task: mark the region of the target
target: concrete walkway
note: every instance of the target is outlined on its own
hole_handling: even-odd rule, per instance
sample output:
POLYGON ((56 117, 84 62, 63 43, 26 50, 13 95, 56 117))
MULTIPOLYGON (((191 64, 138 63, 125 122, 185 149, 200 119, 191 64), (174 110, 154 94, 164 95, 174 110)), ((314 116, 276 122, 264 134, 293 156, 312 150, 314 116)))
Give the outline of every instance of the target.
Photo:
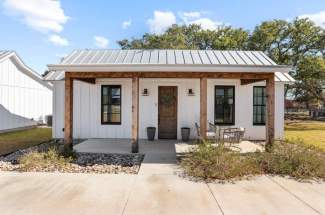
POLYGON ((264 176, 258 177, 253 180, 236 182, 235 184, 216 184, 190 181, 176 175, 168 174, 112 175, 72 174, 48 173, 26 173, 0 172, 0 210, 2 215, 12 214, 19 215, 53 214, 57 215, 66 214, 110 214, 114 215, 125 214, 135 215, 139 214, 143 215, 172 214, 202 214, 206 215, 215 214, 325 214, 325 184, 314 184, 302 183, 282 178, 264 176))
POLYGON ((262 176, 250 180, 246 180, 233 183, 220 184, 191 181, 180 176, 180 169, 176 161, 176 152, 185 150, 184 146, 165 142, 163 145, 143 144, 140 148, 146 155, 138 175, 114 174, 73 174, 51 173, 30 173, 0 172, 0 215, 13 214, 17 215, 42 214, 55 215, 68 214, 77 214, 148 215, 181 214, 194 215, 201 214, 205 215, 218 214, 325 214, 325 183, 301 183, 280 177, 262 176))

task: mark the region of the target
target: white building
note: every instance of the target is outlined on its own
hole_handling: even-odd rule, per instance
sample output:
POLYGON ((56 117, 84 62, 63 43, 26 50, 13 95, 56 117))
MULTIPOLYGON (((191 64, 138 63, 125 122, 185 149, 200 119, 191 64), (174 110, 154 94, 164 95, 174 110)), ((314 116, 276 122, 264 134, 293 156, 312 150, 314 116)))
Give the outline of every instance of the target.
POLYGON ((15 52, 11 51, 0 51, 0 132, 4 132, 12 130, 22 129, 26 127, 37 125, 39 123, 44 123, 45 115, 52 115, 52 84, 45 82, 41 76, 23 63, 23 62, 15 52))
POLYGON ((276 138, 282 138, 284 131, 284 84, 294 81, 288 73, 290 67, 277 65, 262 52, 251 51, 181 50, 76 50, 66 57, 61 63, 48 66, 51 71, 46 78, 54 84, 54 94, 53 98, 54 106, 53 137, 58 138, 122 138, 146 138, 146 128, 152 126, 157 128, 156 138, 181 138, 180 127, 191 127, 191 138, 196 138, 195 122, 206 128, 209 122, 221 126, 245 127, 245 139, 265 139, 268 126, 270 135, 276 138), (267 122, 267 112, 271 120, 267 122), (270 100, 266 98, 269 91, 270 100), (266 111, 268 104, 270 108, 266 111))

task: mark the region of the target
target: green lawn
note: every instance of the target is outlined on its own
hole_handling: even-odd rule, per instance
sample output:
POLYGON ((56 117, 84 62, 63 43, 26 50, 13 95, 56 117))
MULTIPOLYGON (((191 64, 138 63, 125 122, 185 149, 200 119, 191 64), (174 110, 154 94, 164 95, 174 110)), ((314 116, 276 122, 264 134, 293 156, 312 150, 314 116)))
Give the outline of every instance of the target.
POLYGON ((7 133, 0 134, 0 155, 5 154, 16 151, 16 150, 25 148, 36 145, 43 142, 50 140, 52 137, 52 133, 51 128, 35 128, 26 130, 7 133))
POLYGON ((285 126, 285 137, 290 140, 300 139, 304 141, 304 143, 316 146, 325 150, 325 122, 313 121, 307 120, 309 121, 294 120, 296 121, 286 121, 285 126))

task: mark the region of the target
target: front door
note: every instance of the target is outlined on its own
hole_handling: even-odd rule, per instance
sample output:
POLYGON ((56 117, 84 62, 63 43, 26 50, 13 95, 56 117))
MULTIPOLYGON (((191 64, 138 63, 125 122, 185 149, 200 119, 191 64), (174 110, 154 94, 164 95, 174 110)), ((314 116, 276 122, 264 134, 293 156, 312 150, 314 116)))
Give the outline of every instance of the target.
POLYGON ((159 86, 158 91, 158 138, 161 139, 177 139, 177 87, 175 86, 159 86))

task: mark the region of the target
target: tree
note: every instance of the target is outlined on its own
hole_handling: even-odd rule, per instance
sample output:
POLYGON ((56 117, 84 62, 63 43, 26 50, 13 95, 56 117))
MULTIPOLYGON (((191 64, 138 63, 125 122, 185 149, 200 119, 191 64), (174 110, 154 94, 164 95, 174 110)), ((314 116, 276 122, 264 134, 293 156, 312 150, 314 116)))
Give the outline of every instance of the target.
POLYGON ((325 59, 321 57, 305 57, 298 62, 297 69, 295 88, 293 90, 294 95, 297 101, 304 102, 308 109, 311 103, 316 104, 320 106, 321 103, 325 104, 325 59))
POLYGON ((220 49, 224 50, 229 49, 245 49, 247 45, 249 33, 241 28, 223 27, 216 30, 203 30, 200 25, 193 24, 188 26, 184 25, 180 26, 178 25, 174 25, 168 29, 167 29, 165 33, 160 35, 146 33, 140 39, 134 38, 130 41, 128 39, 124 39, 118 42, 122 49, 190 49, 199 49, 203 50, 208 49, 220 49))
MULTIPOLYGON (((295 19, 292 23, 282 20, 276 20, 265 22, 255 28, 249 40, 248 47, 250 49, 263 51, 278 64, 288 65, 292 65, 293 69, 290 73, 297 81, 297 84, 301 82, 301 78, 298 74, 300 68, 296 66, 303 59, 305 64, 312 61, 305 61, 305 56, 322 56, 324 53, 324 38, 324 30, 316 25, 308 19, 295 19)), ((285 92, 287 96, 287 92, 297 87, 301 90, 309 90, 306 88, 302 89, 303 86, 307 87, 307 85, 301 85, 297 86, 295 85, 286 85, 285 92)))
POLYGON ((325 55, 325 30, 317 26, 310 19, 297 19, 291 22, 283 20, 275 20, 263 22, 259 25, 251 33, 243 28, 221 27, 215 30, 204 30, 198 25, 181 26, 177 25, 173 25, 164 33, 160 35, 146 33, 140 38, 136 38, 131 40, 125 39, 118 42, 122 49, 194 49, 243 50, 258 50, 264 52, 278 64, 283 65, 292 65, 293 70, 289 73, 298 81, 292 85, 286 85, 285 96, 289 90, 292 90, 294 95, 302 101, 310 102, 315 99, 319 101, 324 101, 319 97, 317 97, 320 87, 324 82, 316 79, 323 76, 321 62, 325 55))

